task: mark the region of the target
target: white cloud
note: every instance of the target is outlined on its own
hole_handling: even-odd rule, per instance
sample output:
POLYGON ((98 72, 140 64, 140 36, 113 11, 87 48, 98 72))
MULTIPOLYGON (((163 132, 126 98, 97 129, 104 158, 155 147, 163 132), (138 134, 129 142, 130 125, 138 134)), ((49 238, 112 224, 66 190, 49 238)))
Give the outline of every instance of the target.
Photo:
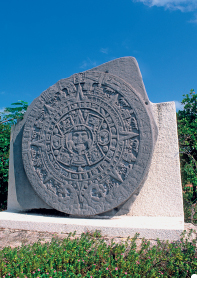
POLYGON ((146 5, 150 7, 155 6, 160 7, 164 7, 165 9, 178 10, 182 11, 183 12, 193 11, 196 10, 197 6, 197 0, 131 0, 134 2, 141 2, 146 5))
POLYGON ((101 52, 105 54, 108 54, 108 48, 101 48, 100 51, 101 52))
POLYGON ((176 111, 181 110, 185 109, 184 108, 184 106, 185 105, 181 104, 181 102, 177 101, 173 101, 175 102, 176 110, 176 111))
POLYGON ((197 23, 197 19, 195 18, 196 19, 192 19, 187 22, 190 23, 194 23, 192 24, 196 23, 195 24, 197 23))
POLYGON ((80 68, 85 69, 95 67, 97 65, 96 61, 93 61, 89 58, 86 59, 88 60, 85 60, 81 63, 80 68))
POLYGON ((0 113, 3 113, 5 109, 6 108, 0 108, 0 113))

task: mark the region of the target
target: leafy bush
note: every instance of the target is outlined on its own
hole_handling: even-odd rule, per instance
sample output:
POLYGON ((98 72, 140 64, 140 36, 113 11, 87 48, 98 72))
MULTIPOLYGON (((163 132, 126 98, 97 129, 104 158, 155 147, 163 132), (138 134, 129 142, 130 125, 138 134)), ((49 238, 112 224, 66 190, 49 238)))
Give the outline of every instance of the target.
POLYGON ((177 114, 178 126, 179 148, 180 152, 181 172, 183 191, 184 206, 185 220, 187 222, 197 223, 197 93, 196 95, 193 89, 192 89, 189 94, 185 95, 181 103, 185 106, 183 110, 179 110, 177 114))
POLYGON ((11 126, 15 124, 16 124, 18 120, 22 119, 25 112, 26 112, 28 105, 28 103, 23 101, 19 101, 15 103, 10 104, 14 107, 9 107, 5 109, 3 113, 0 113, 0 210, 5 210, 7 207, 7 202, 8 182, 9 160, 9 158, 10 138, 11 126))
POLYGON ((92 278, 141 278, 145 277, 150 278, 158 278, 162 277, 181 278, 191 277, 192 274, 196 274, 197 270, 196 249, 196 241, 189 242, 189 240, 182 237, 179 242, 170 243, 157 241, 157 245, 151 247, 149 241, 142 239, 141 249, 137 250, 136 241, 138 234, 135 235, 134 238, 128 238, 125 243, 117 244, 112 240, 110 245, 106 244, 98 231, 94 233, 82 233, 80 238, 74 237, 75 234, 69 234, 67 238, 62 241, 54 236, 50 243, 42 243, 40 241, 32 245, 24 246, 12 249, 7 247, 0 251, 0 278, 12 278, 19 277, 36 278, 40 277, 45 278, 78 278, 83 277, 92 278))
MULTIPOLYGON (((7 203, 8 181, 9 159, 10 136, 10 126, 7 124, 2 124, 0 123, 0 210, 5 209, 6 209, 7 203)), ((0 117, 0 121, 1 123, 1 115, 0 117)))

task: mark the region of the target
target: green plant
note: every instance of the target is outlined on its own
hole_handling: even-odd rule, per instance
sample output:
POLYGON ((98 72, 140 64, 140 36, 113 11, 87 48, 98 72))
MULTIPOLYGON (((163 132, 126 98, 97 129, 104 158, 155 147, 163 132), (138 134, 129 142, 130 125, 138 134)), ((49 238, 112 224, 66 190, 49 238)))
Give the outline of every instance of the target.
POLYGON ((17 123, 18 121, 22 119, 28 107, 28 103, 24 101, 20 100, 19 101, 11 104, 14 107, 6 107, 2 114, 1 112, 1 117, 0 124, 2 124, 4 123, 12 125, 17 123))
POLYGON ((12 249, 7 247, 0 251, 0 278, 12 278, 21 277, 35 278, 39 277, 46 278, 52 277, 56 278, 79 278, 83 277, 92 278, 149 278, 185 278, 197 273, 196 248, 196 241, 189 242, 189 239, 182 237, 180 241, 172 243, 157 240, 157 245, 151 247, 148 240, 142 239, 141 249, 137 250, 136 241, 138 234, 133 237, 128 239, 125 243, 117 244, 112 240, 108 245, 98 231, 93 233, 82 233, 80 238, 74 236, 71 232, 67 238, 62 241, 55 236, 52 238, 51 243, 47 243, 41 244, 40 241, 31 246, 24 246, 12 249))
POLYGON ((185 221, 188 222, 196 223, 196 217, 197 195, 197 96, 192 89, 189 94, 185 95, 181 103, 185 106, 183 110, 179 110, 177 114, 178 126, 179 148, 180 152, 181 172, 182 181, 183 189, 184 207, 185 215, 185 221))
POLYGON ((10 136, 10 126, 6 124, 1 124, 0 122, 0 210, 6 208, 7 197, 8 185, 8 179, 9 161, 9 156, 10 136))
POLYGON ((7 205, 7 201, 8 181, 9 162, 9 158, 10 138, 11 126, 17 123, 18 120, 22 118, 28 106, 27 102, 22 101, 18 101, 18 102, 12 104, 13 107, 8 107, 1 113, 0 114, 0 210, 2 210, 6 209, 7 205))

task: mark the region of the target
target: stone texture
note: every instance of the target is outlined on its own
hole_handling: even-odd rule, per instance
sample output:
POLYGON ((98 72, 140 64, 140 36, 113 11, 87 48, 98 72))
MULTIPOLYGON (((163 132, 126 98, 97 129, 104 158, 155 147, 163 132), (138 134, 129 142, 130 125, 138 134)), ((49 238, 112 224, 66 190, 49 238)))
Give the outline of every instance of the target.
MULTIPOLYGON (((87 216, 104 213, 120 206, 143 184, 148 172, 156 139, 157 131, 150 106, 145 93, 139 93, 129 84, 120 78, 108 73, 92 71, 76 74, 66 79, 61 80, 44 92, 36 100, 31 110, 27 113, 22 140, 22 152, 24 168, 31 185, 42 200, 50 206, 60 211, 74 215, 87 216)), ((117 67, 110 67, 114 71, 117 67)))
MULTIPOLYGON (((51 207, 46 204, 36 193, 29 182, 24 169, 22 159, 22 134, 26 118, 25 118, 15 126, 12 128, 10 142, 10 147, 9 170, 9 176, 8 197, 7 206, 8 210, 17 210, 19 211, 28 209, 41 208, 51 209, 51 207)), ((31 106, 27 109, 30 110, 31 106)))
MULTIPOLYGON (((24 245, 32 245, 37 242, 39 240, 41 244, 46 243, 51 241, 52 237, 62 240, 68 237, 67 233, 48 232, 44 231, 42 232, 30 230, 22 230, 7 228, 1 228, 0 226, 0 250, 6 247, 12 247, 10 248, 19 247, 23 244, 24 245)), ((188 236, 188 241, 191 242, 197 237, 197 227, 194 225, 190 223, 185 223, 184 225, 184 229, 186 232, 185 237, 187 238, 188 236), (189 235, 191 230, 193 230, 193 232, 189 238, 188 235, 189 235)), ((124 243, 127 239, 127 237, 121 237, 103 236, 104 241, 107 245, 111 245, 111 241, 113 237, 114 242, 120 244, 120 243, 124 243)), ((136 251, 139 251, 141 248, 142 239, 138 238, 136 241, 136 245, 137 245, 136 251)), ((149 239, 151 247, 155 245, 157 246, 157 240, 155 239, 149 239)), ((75 237, 70 237, 71 240, 75 239, 81 236, 76 234, 75 237)), ((169 240, 169 242, 171 241, 173 240, 169 240)))
MULTIPOLYGON (((8 204, 8 208, 11 210, 20 210, 36 208, 45 208, 50 209, 51 207, 44 202, 37 194, 32 187, 25 173, 22 161, 22 154, 21 145, 24 126, 26 122, 28 117, 38 101, 39 98, 36 98, 28 108, 27 112, 24 118, 12 131, 11 142, 11 146, 14 150, 11 149, 9 181, 8 204)), ((153 134, 153 139, 155 143, 157 129, 151 113, 150 107, 150 103, 148 104, 148 99, 143 83, 141 75, 139 70, 138 65, 135 59, 130 57, 125 57, 127 58, 122 58, 109 62, 94 69, 94 70, 98 70, 111 73, 115 75, 120 75, 121 78, 126 78, 125 80, 131 84, 138 89, 140 95, 143 101, 147 103, 147 112, 150 116, 151 122, 153 134)), ((50 87, 53 93, 54 86, 50 87)), ((112 211, 110 215, 114 215, 112 211)))
POLYGON ((137 61, 134 57, 121 57, 123 58, 116 59, 91 69, 93 71, 97 71, 102 72, 109 73, 116 76, 121 78, 129 84, 138 92, 141 97, 143 101, 147 106, 149 116, 152 121, 153 130, 154 136, 154 141, 158 140, 157 139, 157 128, 156 123, 154 119, 152 110, 151 103, 149 100, 143 81, 142 77, 137 61))
MULTIPOLYGON (((78 105, 82 103, 83 98, 90 89, 88 84, 84 87, 83 83, 78 83, 78 79, 83 79, 94 73, 102 75, 101 86, 96 82, 97 88, 109 87, 114 89, 109 93, 110 99, 110 108, 115 107, 118 97, 123 97, 123 102, 129 104, 131 109, 135 109, 134 103, 144 111, 149 120, 148 125, 150 132, 150 150, 151 154, 155 145, 150 167, 148 172, 149 162, 146 171, 135 170, 137 175, 130 174, 131 178, 135 176, 137 178, 140 171, 139 182, 131 191, 132 185, 128 186, 131 192, 125 197, 116 191, 115 198, 120 196, 120 201, 117 200, 115 205, 111 206, 107 212, 103 209, 102 214, 96 215, 91 211, 85 214, 94 215, 91 219, 66 217, 56 216, 25 214, 16 214, 10 211, 21 211, 40 208, 51 209, 54 201, 52 197, 52 203, 42 199, 32 187, 32 179, 28 178, 24 169, 22 158, 22 137, 26 136, 28 145, 33 145, 33 139, 27 133, 28 122, 41 121, 35 113, 35 107, 42 109, 40 96, 29 106, 24 119, 13 128, 11 138, 8 201, 8 212, 1 212, 0 217, 0 226, 6 228, 68 233, 75 230, 79 233, 88 230, 92 231, 96 229, 101 230, 103 235, 114 237, 122 237, 133 236, 136 232, 140 232, 140 236, 150 239, 161 239, 178 240, 184 226, 183 207, 178 144, 175 106, 174 102, 155 104, 149 102, 137 63, 134 58, 122 58, 102 65, 79 75, 75 75, 68 79, 61 80, 49 89, 53 97, 59 89, 67 95, 66 85, 69 80, 76 88, 75 92, 78 105), (108 84, 104 84, 104 77, 113 78, 117 76, 115 80, 108 80, 108 84), (130 93, 133 100, 122 92, 124 88, 130 93), (122 82, 118 85, 112 86, 113 81, 122 82), (116 96, 115 92, 116 91, 120 94, 116 96)), ((78 123, 75 130, 63 134, 63 143, 75 155, 84 150, 86 155, 88 148, 93 146, 93 131, 88 124, 80 128, 78 123), (84 130, 86 133, 85 142, 78 147, 72 139, 72 134, 79 131, 81 140, 84 130)), ((140 137, 146 128, 139 126, 141 118, 135 110, 134 116, 138 125, 137 130, 131 130, 134 135, 130 138, 119 129, 116 138, 112 138, 111 127, 106 120, 107 127, 99 131, 97 142, 102 147, 106 146, 109 150, 110 145, 103 142, 114 139, 118 141, 121 137, 125 147, 129 139, 140 141, 140 137)), ((40 164, 29 150, 23 148, 23 153, 27 153, 30 161, 29 170, 35 167, 33 163, 40 164)), ((124 119, 118 110, 116 114, 111 110, 110 116, 114 123, 124 119)), ((36 140, 44 156, 46 152, 46 141, 44 146, 42 137, 36 140)), ((120 187, 124 183, 120 181, 119 175, 125 183, 122 174, 114 172, 113 177, 120 187)), ((53 111, 54 106, 48 106, 47 95, 48 90, 43 93, 46 104, 45 111, 53 111)), ((137 159, 128 164, 128 169, 136 166, 141 149, 134 155, 137 159)), ((99 115, 93 108, 88 109, 88 114, 93 115, 100 120, 99 115)), ((53 131, 52 136, 55 141, 62 143, 59 139, 60 133, 53 131)), ((84 119, 85 110, 80 107, 81 113, 76 114, 80 120, 84 119)), ((94 193, 99 192, 101 187, 95 182, 94 193)), ((61 187, 56 194, 62 194, 61 187)), ((56 209, 60 210, 55 201, 56 209)), ((104 105, 105 99, 99 105, 104 105)), ((103 109, 107 112, 105 104, 103 109)), ((79 213, 74 212, 74 217, 79 213)), ((53 152, 59 148, 53 148, 53 152)), ((75 108, 72 112, 77 113, 75 108)))
POLYGON ((96 71, 108 73, 116 76, 121 78, 131 85, 136 89, 141 96, 144 101, 149 103, 149 99, 146 92, 145 88, 139 68, 138 64, 135 58, 133 57, 124 57, 122 58, 116 59, 98 66, 91 69, 91 71, 96 71))
MULTIPOLYGON (((133 195, 126 203, 116 210, 105 214, 107 216, 128 214, 127 215, 132 216, 179 217, 183 217, 183 206, 181 182, 178 144, 176 120, 176 114, 174 102, 167 103, 152 104, 154 117, 158 126, 158 132, 159 136, 156 144, 147 179, 143 185, 142 189, 138 196, 134 195, 136 198, 135 203, 133 195)), ((24 204, 21 200, 19 203, 16 196, 15 184, 14 180, 15 178, 12 173, 14 172, 12 160, 13 161, 12 155, 10 155, 10 172, 8 204, 8 210, 23 210, 29 206, 33 208, 50 208, 44 202, 40 202, 41 199, 37 196, 33 189, 29 191, 29 197, 27 190, 24 193, 23 188, 30 188, 27 182, 20 186, 24 195, 24 204)), ((26 177, 24 170, 19 171, 24 179, 26 177)), ((11 145, 14 141, 12 133, 11 138, 11 145)), ((13 154, 12 146, 9 153, 13 154)), ((16 181, 16 187, 20 183, 16 181)), ((15 127, 18 128, 21 122, 15 127)), ((19 167, 15 163, 15 168, 19 167)))
MULTIPOLYGON (((174 103, 151 104, 150 101, 145 107, 153 109, 149 111, 151 123, 153 127, 153 140, 156 141, 156 122, 159 132, 159 136, 155 148, 147 179, 139 185, 139 187, 127 201, 111 211, 104 213, 98 217, 102 216, 102 218, 122 215, 137 216, 172 217, 176 217, 181 220, 183 216, 182 192, 180 175, 179 154, 177 136, 176 116, 174 103)), ((10 162, 8 201, 8 210, 24 210, 40 208, 51 209, 52 207, 42 200, 32 188, 24 170, 22 160, 22 148, 21 146, 24 127, 28 117, 35 106, 39 98, 37 98, 28 108, 27 113, 24 119, 16 125, 12 132, 11 139, 10 162)), ((122 58, 102 65, 93 69, 100 72, 107 72, 108 75, 115 75, 120 77, 128 83, 137 89, 143 102, 147 102, 148 98, 143 84, 142 79, 136 60, 133 58, 122 58)))
POLYGON ((137 216, 164 216, 175 217, 183 216, 183 202, 181 181, 180 168, 179 152, 176 117, 176 110, 174 102, 166 102, 168 103, 153 104, 153 110, 158 127, 158 138, 152 160, 152 162, 147 179, 136 200, 133 204, 128 215, 137 216))
POLYGON ((181 179, 178 140, 177 129, 175 102, 165 102, 167 103, 152 104, 153 112, 158 128, 158 136, 149 171, 148 176, 139 194, 134 194, 122 207, 116 214, 117 215, 127 214, 129 216, 144 216, 167 217, 165 216, 174 217, 183 217, 183 203, 181 179))
POLYGON ((0 213, 0 228, 19 229, 44 232, 68 233, 76 231, 76 234, 89 231, 93 232, 97 230, 101 231, 102 236, 115 237, 133 237, 136 233, 140 234, 139 238, 153 239, 168 240, 179 240, 181 234, 184 228, 184 223, 182 218, 176 217, 132 217, 115 217, 111 219, 99 219, 77 218, 71 218, 56 216, 47 216, 32 214, 23 214, 4 211, 0 213))

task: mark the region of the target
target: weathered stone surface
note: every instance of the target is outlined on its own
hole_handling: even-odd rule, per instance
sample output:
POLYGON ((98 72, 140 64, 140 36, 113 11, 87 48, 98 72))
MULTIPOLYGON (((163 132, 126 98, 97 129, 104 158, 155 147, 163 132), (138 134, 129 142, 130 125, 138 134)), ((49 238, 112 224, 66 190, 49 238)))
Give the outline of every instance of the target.
POLYGON ((77 235, 88 231, 92 233, 96 230, 101 231, 101 236, 112 237, 121 237, 125 238, 129 237, 133 238, 136 233, 140 234, 139 238, 153 239, 168 240, 179 240, 184 229, 184 221, 180 217, 138 217, 134 216, 128 217, 126 216, 116 217, 109 219, 100 219, 78 218, 70 218, 58 216, 49 216, 36 214, 18 213, 4 211, 0 213, 0 228, 10 229, 38 231, 45 232, 65 233, 76 232, 77 235))
POLYGON ((95 71, 88 71, 83 73, 73 75, 69 78, 61 80, 44 92, 34 102, 27 114, 23 133, 22 152, 24 167, 31 185, 42 200, 51 207, 63 212, 74 215, 89 216, 106 212, 124 203, 141 185, 147 175, 152 156, 157 133, 149 103, 129 84, 117 76, 107 73, 95 71))
POLYGON ((129 216, 166 217, 164 216, 173 217, 179 217, 184 219, 183 202, 182 188, 180 170, 179 148, 177 131, 176 108, 174 102, 166 102, 164 103, 152 104, 153 112, 158 128, 158 137, 152 158, 151 164, 147 178, 138 196, 135 194, 122 206, 121 210, 116 213, 116 216, 121 215, 121 211, 129 216))

